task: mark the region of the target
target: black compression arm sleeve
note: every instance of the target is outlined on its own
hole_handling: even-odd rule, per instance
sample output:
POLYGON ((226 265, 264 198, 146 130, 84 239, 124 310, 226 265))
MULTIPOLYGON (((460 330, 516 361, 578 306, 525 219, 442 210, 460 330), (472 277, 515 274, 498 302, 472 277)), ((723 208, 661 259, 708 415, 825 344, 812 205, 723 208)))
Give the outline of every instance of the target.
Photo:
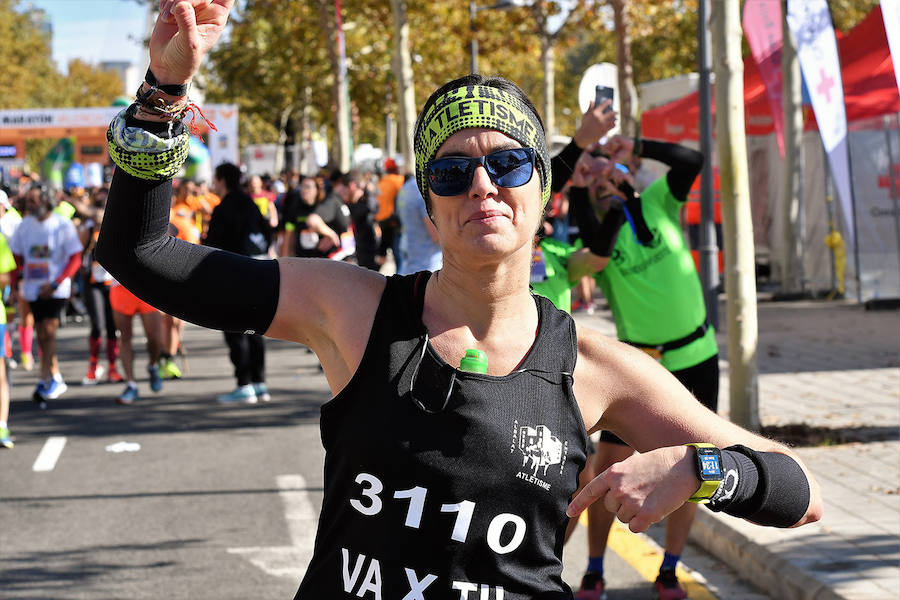
MULTIPOLYGON (((224 251, 192 244, 167 235, 172 188, 171 181, 153 182, 133 177, 120 169, 115 170, 95 254, 98 261, 121 283, 134 294, 162 311, 205 327, 238 332, 265 332, 271 324, 278 303, 279 287, 279 267, 275 260, 257 260, 224 251)), ((150 130, 157 125, 140 121, 139 126, 150 130)), ((157 135, 165 130, 156 128, 157 135)))
POLYGON ((809 484, 802 469, 794 459, 787 455, 775 452, 759 452, 741 445, 735 445, 722 450, 722 459, 725 478, 708 505, 711 510, 724 512, 731 515, 745 518, 757 524, 778 527, 790 527, 799 521, 806 512, 811 497, 809 484))
POLYGON ((600 222, 590 204, 587 188, 570 187, 569 192, 569 198, 570 210, 578 226, 583 243, 592 253, 602 257, 610 257, 615 246, 621 228, 626 218, 623 210, 618 204, 613 203, 600 222))
POLYGON ((702 169, 704 160, 701 153, 686 147, 672 143, 641 139, 641 157, 648 158, 662 162, 671 167, 666 177, 670 190, 675 198, 682 202, 687 199, 687 195, 695 179, 702 169))
POLYGON ((583 150, 577 146, 573 140, 551 159, 551 191, 555 193, 561 190, 569 180, 574 170, 575 165, 583 150))

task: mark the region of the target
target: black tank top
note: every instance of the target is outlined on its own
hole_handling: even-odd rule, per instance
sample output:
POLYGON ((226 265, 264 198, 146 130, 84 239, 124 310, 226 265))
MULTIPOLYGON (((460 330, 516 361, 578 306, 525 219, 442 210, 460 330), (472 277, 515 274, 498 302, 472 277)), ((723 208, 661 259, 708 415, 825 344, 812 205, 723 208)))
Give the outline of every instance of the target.
POLYGON ((421 318, 428 272, 389 278, 378 308, 364 356, 348 386, 322 408, 320 427, 326 453, 324 497, 313 557, 295 599, 478 600, 571 599, 571 591, 563 581, 561 556, 567 520, 565 511, 586 458, 587 435, 571 386, 577 350, 574 321, 544 298, 534 297, 539 311, 539 332, 519 370, 502 377, 461 372, 445 363, 430 346, 421 318))

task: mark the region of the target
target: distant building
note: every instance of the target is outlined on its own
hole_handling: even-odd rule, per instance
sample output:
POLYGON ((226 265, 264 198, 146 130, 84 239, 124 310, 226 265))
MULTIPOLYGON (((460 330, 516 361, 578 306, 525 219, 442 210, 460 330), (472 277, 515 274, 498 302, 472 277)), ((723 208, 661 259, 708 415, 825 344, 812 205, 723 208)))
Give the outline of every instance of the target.
POLYGON ((38 8, 29 3, 26 7, 26 9, 30 15, 35 26, 39 28, 45 35, 48 41, 53 39, 53 27, 49 16, 44 9, 38 8))
POLYGON ((122 87, 121 94, 129 96, 133 95, 143 80, 143 73, 140 73, 137 66, 133 63, 129 61, 102 61, 99 66, 101 70, 115 72, 122 83, 122 87))

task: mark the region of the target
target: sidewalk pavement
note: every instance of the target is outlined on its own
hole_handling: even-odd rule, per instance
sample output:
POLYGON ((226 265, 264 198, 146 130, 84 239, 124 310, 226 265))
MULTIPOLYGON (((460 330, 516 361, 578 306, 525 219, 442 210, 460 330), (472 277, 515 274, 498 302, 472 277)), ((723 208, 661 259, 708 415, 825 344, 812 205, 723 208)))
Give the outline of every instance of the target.
MULTIPOLYGON (((759 306, 758 368, 759 372, 759 416, 766 435, 790 442, 820 482, 826 512, 821 522, 790 530, 759 527, 747 522, 701 509, 692 530, 691 540, 719 558, 777 600, 876 600, 900 598, 900 311, 866 311, 863 307, 846 301, 760 302, 759 306)), ((719 340, 721 377, 719 413, 727 418, 729 411, 726 306, 721 304, 719 340)), ((612 336, 616 335, 610 312, 600 309, 593 315, 575 313, 576 321, 612 336)))

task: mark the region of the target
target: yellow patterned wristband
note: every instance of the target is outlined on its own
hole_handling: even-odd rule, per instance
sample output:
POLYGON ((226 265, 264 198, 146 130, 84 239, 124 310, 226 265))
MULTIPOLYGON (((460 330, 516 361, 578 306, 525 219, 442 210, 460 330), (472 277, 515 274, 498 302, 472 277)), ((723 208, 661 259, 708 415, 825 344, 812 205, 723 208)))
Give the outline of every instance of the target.
POLYGON ((189 145, 189 135, 187 131, 170 138, 159 137, 138 127, 128 127, 126 119, 136 104, 118 113, 111 123, 107 131, 107 140, 109 153, 116 166, 134 177, 151 181, 161 181, 174 178, 187 158, 189 145))

